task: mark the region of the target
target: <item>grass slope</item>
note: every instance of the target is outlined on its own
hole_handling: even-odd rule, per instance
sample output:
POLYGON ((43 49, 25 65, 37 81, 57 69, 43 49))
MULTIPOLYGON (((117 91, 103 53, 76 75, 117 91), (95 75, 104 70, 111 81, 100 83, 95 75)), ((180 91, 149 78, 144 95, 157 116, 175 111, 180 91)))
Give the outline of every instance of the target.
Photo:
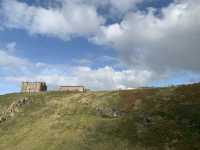
MULTIPOLYGON (((62 92, 52 92, 36 94, 31 95, 32 104, 20 107, 20 112, 16 113, 15 116, 0 124, 0 149, 3 150, 115 150, 200 150, 200 144, 200 84, 194 84, 185 86, 165 88, 155 89, 142 89, 125 91, 103 92, 74 93, 62 92), (108 115, 111 109, 121 113, 117 116, 108 115), (99 113, 99 110, 104 113, 99 113)), ((9 95, 0 96, 0 111, 5 110, 14 101, 27 96, 24 94, 11 94, 9 95)))

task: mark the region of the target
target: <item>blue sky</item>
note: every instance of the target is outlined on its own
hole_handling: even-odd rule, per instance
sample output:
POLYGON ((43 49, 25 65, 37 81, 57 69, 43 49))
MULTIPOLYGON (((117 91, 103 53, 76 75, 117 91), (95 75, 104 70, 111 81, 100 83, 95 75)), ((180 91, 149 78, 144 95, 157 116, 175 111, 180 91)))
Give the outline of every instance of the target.
POLYGON ((54 89, 60 85, 84 85, 93 90, 105 90, 133 88, 143 86, 166 86, 174 84, 181 84, 194 82, 198 82, 200 79, 199 73, 200 69, 199 64, 199 57, 200 23, 195 20, 200 20, 199 3, 197 0, 120 0, 104 0, 100 1, 96 0, 66 0, 62 1, 58 0, 0 0, 0 78, 2 82, 0 84, 0 94, 15 92, 19 92, 21 81, 46 81, 50 89, 54 89))

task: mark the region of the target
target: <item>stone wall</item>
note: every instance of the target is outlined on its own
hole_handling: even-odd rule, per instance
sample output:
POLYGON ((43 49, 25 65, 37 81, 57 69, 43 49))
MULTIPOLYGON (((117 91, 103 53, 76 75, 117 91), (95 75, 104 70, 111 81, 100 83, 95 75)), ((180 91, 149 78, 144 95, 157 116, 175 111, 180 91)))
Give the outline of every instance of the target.
POLYGON ((74 91, 85 92, 86 90, 84 86, 60 86, 59 89, 59 91, 74 91))
POLYGON ((23 82, 21 88, 21 92, 25 93, 29 92, 33 93, 31 92, 38 92, 47 91, 47 86, 45 82, 23 82))
POLYGON ((15 115, 15 114, 19 112, 21 108, 25 105, 27 105, 33 102, 28 98, 24 97, 26 98, 23 98, 19 100, 15 101, 9 106, 8 106, 7 110, 6 110, 2 112, 0 112, 0 124, 4 122, 15 115))

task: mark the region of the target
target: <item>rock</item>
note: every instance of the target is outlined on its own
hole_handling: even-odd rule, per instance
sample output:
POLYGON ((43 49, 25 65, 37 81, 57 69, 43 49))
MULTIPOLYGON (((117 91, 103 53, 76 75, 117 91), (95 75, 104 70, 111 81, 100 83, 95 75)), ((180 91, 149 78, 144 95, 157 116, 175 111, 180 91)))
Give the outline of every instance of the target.
POLYGON ((105 117, 116 118, 121 116, 121 114, 117 109, 111 108, 98 107, 96 110, 97 111, 97 115, 99 115, 103 117, 105 117))
POLYGON ((0 123, 1 123, 7 120, 8 119, 4 116, 0 116, 0 123))
POLYGON ((16 111, 16 106, 17 106, 15 102, 13 103, 8 107, 7 112, 12 113, 16 111))
POLYGON ((12 113, 19 112, 19 109, 17 108, 21 107, 26 104, 30 102, 29 101, 27 98, 24 98, 22 99, 12 103, 8 108, 7 111, 8 112, 12 113))
POLYGON ((24 99, 21 99, 12 103, 7 109, 6 111, 1 113, 0 116, 0 123, 1 123, 7 120, 8 117, 12 117, 16 114, 15 113, 19 112, 19 108, 27 104, 31 103, 31 100, 27 98, 22 98, 24 99))

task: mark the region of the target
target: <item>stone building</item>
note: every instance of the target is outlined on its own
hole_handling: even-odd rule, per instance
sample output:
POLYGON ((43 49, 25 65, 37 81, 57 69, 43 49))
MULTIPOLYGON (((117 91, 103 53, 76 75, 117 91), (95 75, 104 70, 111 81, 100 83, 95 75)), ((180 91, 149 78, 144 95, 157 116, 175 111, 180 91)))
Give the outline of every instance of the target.
POLYGON ((25 93, 29 92, 33 93, 31 92, 42 92, 47 91, 47 86, 45 82, 22 82, 21 91, 21 92, 25 93))
POLYGON ((72 91, 85 92, 86 90, 84 86, 60 86, 59 89, 59 91, 72 91))

